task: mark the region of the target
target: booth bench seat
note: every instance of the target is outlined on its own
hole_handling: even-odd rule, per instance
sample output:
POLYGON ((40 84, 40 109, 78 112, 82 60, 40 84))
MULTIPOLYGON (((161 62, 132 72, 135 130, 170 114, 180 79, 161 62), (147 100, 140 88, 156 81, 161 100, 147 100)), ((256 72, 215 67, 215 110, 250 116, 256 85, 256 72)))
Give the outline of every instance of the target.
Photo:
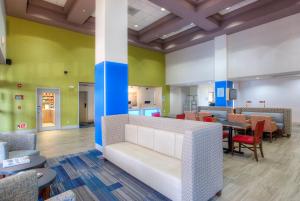
POLYGON ((120 115, 102 117, 103 149, 103 153, 105 158, 138 179, 170 199, 176 201, 206 201, 213 197, 223 189, 223 163, 222 140, 222 128, 221 124, 215 123, 207 124, 207 123, 185 120, 187 121, 165 118, 157 118, 140 116, 120 115))

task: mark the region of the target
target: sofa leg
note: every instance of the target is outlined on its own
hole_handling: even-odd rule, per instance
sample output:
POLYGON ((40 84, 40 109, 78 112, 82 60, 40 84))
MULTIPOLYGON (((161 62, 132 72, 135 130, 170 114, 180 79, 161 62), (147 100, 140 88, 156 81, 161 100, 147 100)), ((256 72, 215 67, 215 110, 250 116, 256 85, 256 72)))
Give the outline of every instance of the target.
POLYGON ((220 191, 216 193, 216 196, 220 197, 222 194, 222 190, 220 190, 220 191))

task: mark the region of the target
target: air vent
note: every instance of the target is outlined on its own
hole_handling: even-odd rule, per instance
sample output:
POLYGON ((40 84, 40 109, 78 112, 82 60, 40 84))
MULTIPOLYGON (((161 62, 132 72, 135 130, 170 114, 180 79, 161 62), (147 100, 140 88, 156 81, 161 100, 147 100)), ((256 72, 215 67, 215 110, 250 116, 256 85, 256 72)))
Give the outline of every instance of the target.
POLYGON ((128 13, 130 16, 134 16, 141 10, 136 9, 136 8, 129 6, 128 9, 128 13))

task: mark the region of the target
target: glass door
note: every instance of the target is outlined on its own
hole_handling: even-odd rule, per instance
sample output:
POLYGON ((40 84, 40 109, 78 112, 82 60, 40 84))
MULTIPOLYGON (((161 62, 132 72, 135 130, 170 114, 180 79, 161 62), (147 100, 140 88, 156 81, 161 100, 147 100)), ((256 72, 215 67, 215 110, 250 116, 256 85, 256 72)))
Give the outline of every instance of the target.
POLYGON ((38 96, 37 105, 37 127, 39 131, 59 129, 60 127, 60 117, 59 90, 57 89, 38 89, 37 92, 37 98, 38 96))

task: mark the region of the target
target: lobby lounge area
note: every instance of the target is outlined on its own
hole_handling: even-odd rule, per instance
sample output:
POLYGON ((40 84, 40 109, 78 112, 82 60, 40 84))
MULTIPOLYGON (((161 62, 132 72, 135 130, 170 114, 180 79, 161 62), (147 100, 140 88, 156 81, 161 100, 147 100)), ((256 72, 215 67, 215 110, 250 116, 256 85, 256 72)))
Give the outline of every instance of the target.
POLYGON ((223 201, 299 201, 300 137, 300 65, 300 0, 159 0, 0 0, 0 201, 223 201))

